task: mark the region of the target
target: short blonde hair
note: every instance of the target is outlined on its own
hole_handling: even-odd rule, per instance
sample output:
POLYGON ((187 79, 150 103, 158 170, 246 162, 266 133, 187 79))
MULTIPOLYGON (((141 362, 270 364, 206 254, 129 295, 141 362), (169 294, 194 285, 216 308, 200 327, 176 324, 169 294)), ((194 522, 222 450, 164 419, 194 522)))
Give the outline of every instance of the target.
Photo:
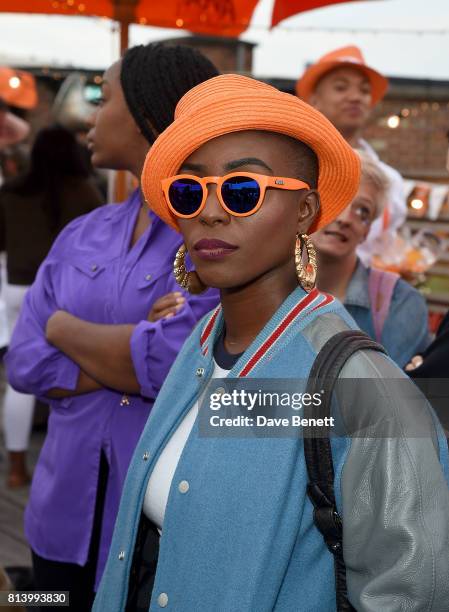
POLYGON ((376 211, 375 218, 378 218, 382 213, 386 203, 391 184, 387 176, 383 170, 379 162, 365 151, 359 149, 355 149, 361 160, 361 182, 364 181, 369 182, 376 190, 378 196, 376 199, 376 211))

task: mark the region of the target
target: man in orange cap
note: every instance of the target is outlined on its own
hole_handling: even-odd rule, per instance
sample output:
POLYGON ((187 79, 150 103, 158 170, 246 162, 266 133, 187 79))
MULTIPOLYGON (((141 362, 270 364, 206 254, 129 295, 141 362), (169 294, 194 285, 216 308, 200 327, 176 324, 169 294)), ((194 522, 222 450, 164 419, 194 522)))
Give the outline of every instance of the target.
POLYGON ((351 146, 363 150, 379 161, 391 184, 384 215, 373 223, 367 239, 358 249, 358 254, 365 265, 369 265, 372 253, 379 244, 380 237, 387 230, 393 232, 404 223, 406 212, 406 204, 402 177, 395 169, 380 161, 372 147, 361 137, 361 133, 369 118, 372 109, 384 96, 388 87, 388 79, 367 65, 359 48, 354 46, 347 46, 333 51, 323 56, 315 63, 308 67, 296 84, 296 92, 298 96, 322 112, 336 127, 351 146))

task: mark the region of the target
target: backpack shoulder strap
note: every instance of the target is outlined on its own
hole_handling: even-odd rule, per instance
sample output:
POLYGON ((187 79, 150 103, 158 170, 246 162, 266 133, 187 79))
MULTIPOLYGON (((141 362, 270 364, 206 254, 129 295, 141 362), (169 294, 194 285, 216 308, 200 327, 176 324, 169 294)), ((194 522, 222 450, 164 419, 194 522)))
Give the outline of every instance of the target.
POLYGON ((396 284, 400 277, 398 274, 391 272, 378 269, 379 268, 370 268, 368 286, 369 297, 376 340, 380 343, 384 325, 389 311, 393 294, 396 284))
MULTIPOLYGON (((329 429, 325 427, 318 430, 311 427, 303 427, 304 451, 308 477, 307 493, 314 507, 314 521, 334 559, 335 567, 337 611, 342 612, 354 610, 347 598, 346 570, 343 558, 342 522, 337 509, 334 490, 334 472, 329 434, 329 429)), ((347 360, 357 351, 370 349, 385 353, 385 349, 363 332, 356 330, 346 330, 331 337, 320 350, 313 363, 307 384, 307 393, 321 392, 322 402, 317 416, 317 407, 309 408, 304 407, 306 417, 330 418, 331 410, 332 391, 340 373, 347 360)))

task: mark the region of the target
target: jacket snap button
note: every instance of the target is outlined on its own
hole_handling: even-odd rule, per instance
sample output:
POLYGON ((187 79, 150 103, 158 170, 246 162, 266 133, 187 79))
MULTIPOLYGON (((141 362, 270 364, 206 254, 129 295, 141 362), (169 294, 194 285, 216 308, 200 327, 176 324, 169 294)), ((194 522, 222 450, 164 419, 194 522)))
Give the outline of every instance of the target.
POLYGON ((120 551, 119 556, 118 554, 118 558, 120 561, 124 560, 125 556, 125 552, 124 551, 120 551))
POLYGON ((147 274, 145 277, 145 280, 150 281, 152 277, 152 275, 151 274, 147 274))
POLYGON ((198 377, 202 377, 204 374, 204 370, 205 372, 204 368, 198 368, 196 371, 196 376, 198 377))
POLYGON ((161 607, 166 607, 168 604, 168 596, 167 594, 163 592, 164 593, 160 593, 157 599, 158 605, 161 607))
POLYGON ((146 461, 148 460, 150 456, 149 452, 144 452, 143 456, 143 460, 146 461))
POLYGON ((98 265, 96 264, 92 264, 91 266, 91 270, 94 272, 98 269, 98 265))
POLYGON ((179 483, 178 488, 180 492, 180 493, 184 494, 185 492, 186 494, 189 489, 189 485, 188 481, 184 480, 179 483))

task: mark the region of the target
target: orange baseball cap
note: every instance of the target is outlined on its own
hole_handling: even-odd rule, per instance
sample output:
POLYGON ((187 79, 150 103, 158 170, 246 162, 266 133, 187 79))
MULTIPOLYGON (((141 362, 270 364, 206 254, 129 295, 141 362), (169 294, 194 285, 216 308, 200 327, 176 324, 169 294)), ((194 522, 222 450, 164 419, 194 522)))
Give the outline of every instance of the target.
POLYGON ((36 106, 38 99, 35 78, 31 73, 6 67, 0 67, 0 99, 9 105, 25 109, 31 109, 36 106))
POLYGON ((319 81, 325 74, 337 68, 346 67, 356 68, 366 74, 371 84, 372 106, 378 103, 384 96, 388 87, 388 79, 373 69, 367 66, 361 50, 355 46, 346 46, 333 51, 323 56, 314 64, 308 67, 300 79, 296 82, 296 92, 299 97, 306 101, 308 101, 316 86, 319 81))
POLYGON ((218 76, 199 84, 184 95, 176 107, 174 122, 160 135, 152 146, 145 160, 141 181, 143 193, 150 207, 164 221, 179 232, 178 220, 168 208, 162 188, 162 180, 176 175, 186 158, 208 141, 228 133, 250 130, 268 131, 286 135, 305 143, 317 154, 319 166, 318 187, 321 200, 320 212, 309 230, 309 234, 327 225, 339 215, 353 199, 358 189, 360 177, 360 159, 332 124, 318 111, 295 96, 281 92, 272 86, 244 76, 229 74, 218 76))

